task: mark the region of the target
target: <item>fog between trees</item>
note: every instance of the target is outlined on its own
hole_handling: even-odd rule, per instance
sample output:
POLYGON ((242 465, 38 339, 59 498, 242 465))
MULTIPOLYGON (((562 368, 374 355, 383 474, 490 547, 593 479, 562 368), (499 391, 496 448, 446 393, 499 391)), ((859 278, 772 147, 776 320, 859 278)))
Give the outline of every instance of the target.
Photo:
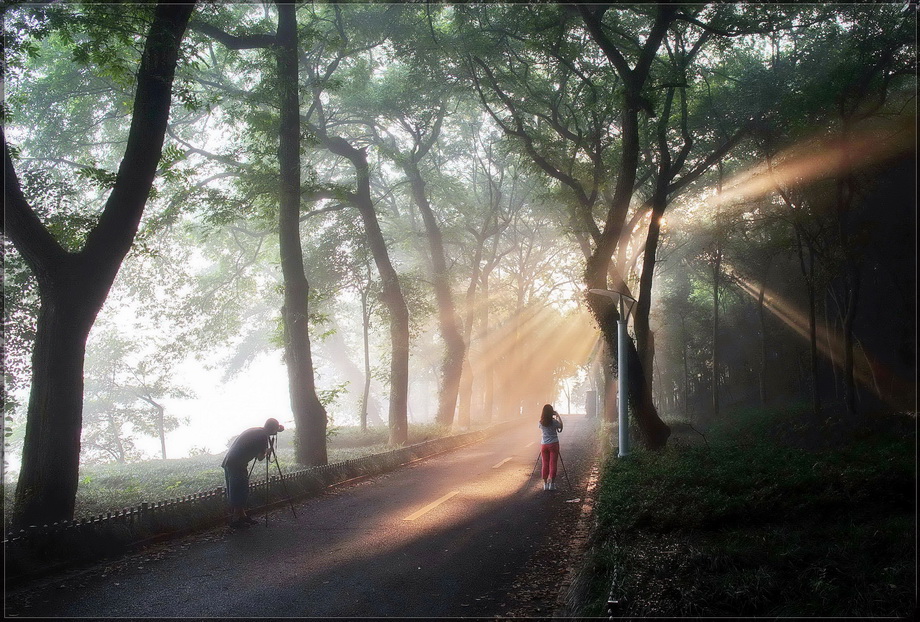
MULTIPOLYGON (((652 448, 665 446, 675 419, 704 425, 743 405, 807 403, 811 417, 861 417, 915 405, 915 12, 897 5, 712 6, 421 5, 353 4, 281 5, 119 6, 70 4, 5 8, 4 208, 5 402, 8 442, 23 442, 16 512, 24 524, 70 517, 81 461, 140 459, 135 443, 142 434, 160 439, 157 457, 171 457, 166 434, 187 424, 175 411, 198 390, 183 371, 194 360, 239 383, 259 356, 285 361, 292 412, 266 413, 294 423, 299 463, 324 464, 326 435, 334 425, 388 425, 392 445, 405 442, 408 423, 434 420, 459 428, 517 416, 536 417, 543 402, 582 412, 588 391, 597 391, 603 417, 615 413, 617 309, 607 299, 584 294, 590 287, 627 292, 639 301, 630 317, 630 404, 639 440, 652 448)), ((192 417, 225 417, 201 402, 192 417)))

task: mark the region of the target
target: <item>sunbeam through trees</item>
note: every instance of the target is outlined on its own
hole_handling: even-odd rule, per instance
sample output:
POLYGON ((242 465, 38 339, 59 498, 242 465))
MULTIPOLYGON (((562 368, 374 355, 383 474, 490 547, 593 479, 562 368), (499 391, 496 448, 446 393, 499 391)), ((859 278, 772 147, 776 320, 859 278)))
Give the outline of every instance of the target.
POLYGON ((4 291, 4 483, 16 490, 6 526, 40 525, 73 518, 81 465, 223 452, 234 431, 274 416, 292 431, 297 462, 326 465, 328 438, 339 429, 386 427, 389 447, 406 446, 411 426, 432 423, 456 432, 535 414, 545 402, 615 422, 619 309, 607 297, 586 295, 589 288, 620 292, 637 300, 628 328, 628 401, 637 443, 650 451, 667 447, 675 425, 714 426, 743 406, 807 407, 807 419, 863 421, 887 412, 916 412, 916 13, 911 4, 787 5, 725 4, 264 3, 126 4, 65 2, 3 6, 4 291), (234 390, 254 401, 217 401, 234 390))

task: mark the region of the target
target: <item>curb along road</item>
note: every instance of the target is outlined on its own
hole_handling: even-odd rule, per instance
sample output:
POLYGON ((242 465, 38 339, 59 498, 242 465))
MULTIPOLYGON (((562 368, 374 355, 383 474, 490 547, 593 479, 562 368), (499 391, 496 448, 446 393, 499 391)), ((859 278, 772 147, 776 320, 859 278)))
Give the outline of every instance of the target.
POLYGON ((576 582, 585 562, 593 529, 594 513, 594 508, 596 500, 596 489, 599 476, 599 466, 596 459, 589 475, 580 514, 569 544, 569 555, 567 573, 560 585, 553 614, 554 618, 570 617, 576 614, 579 607, 579 595, 575 592, 576 582))
MULTIPOLYGON (((10 534, 4 539, 5 581, 7 586, 36 579, 120 556, 149 546, 217 527, 225 523, 226 515, 223 487, 194 495, 190 504, 179 499, 145 504, 129 511, 72 521, 68 524, 31 528, 18 534, 10 534)), ((321 494, 326 490, 404 467, 416 462, 480 442, 493 435, 521 424, 522 420, 506 420, 478 430, 469 431, 343 462, 286 473, 282 481, 272 475, 271 482, 254 479, 250 484, 252 513, 261 514, 289 503, 321 494), (294 489, 293 494, 287 495, 287 485, 294 489), (304 480, 298 486, 297 478, 304 480)))
POLYGON ((535 423, 527 420, 458 452, 451 451, 416 461, 394 471, 339 486, 297 504, 296 518, 282 508, 272 514, 268 524, 239 532, 221 528, 145 549, 141 552, 7 592, 7 616, 53 617, 338 617, 545 617, 555 611, 561 585, 568 585, 583 544, 584 523, 591 516, 591 471, 596 462, 591 423, 574 416, 562 440, 563 466, 573 485, 570 490, 560 470, 558 491, 543 492, 540 479, 531 475, 539 439, 535 423))

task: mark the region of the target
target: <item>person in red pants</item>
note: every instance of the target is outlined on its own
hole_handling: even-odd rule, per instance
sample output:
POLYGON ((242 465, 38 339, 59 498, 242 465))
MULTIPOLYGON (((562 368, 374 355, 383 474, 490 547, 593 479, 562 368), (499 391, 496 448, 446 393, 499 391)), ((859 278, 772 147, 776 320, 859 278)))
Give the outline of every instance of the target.
POLYGON ((544 490, 556 490, 555 481, 559 456, 559 444, 558 433, 563 430, 563 424, 560 416, 550 404, 544 404, 539 422, 539 426, 542 435, 541 444, 541 453, 542 467, 541 472, 544 483, 544 490))

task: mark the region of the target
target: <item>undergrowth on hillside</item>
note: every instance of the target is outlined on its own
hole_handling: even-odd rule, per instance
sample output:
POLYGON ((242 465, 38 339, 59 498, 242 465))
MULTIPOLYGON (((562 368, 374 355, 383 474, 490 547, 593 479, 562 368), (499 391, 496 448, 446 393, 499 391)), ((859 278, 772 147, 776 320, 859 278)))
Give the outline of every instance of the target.
POLYGON ((916 610, 916 540, 916 421, 914 417, 892 416, 848 426, 837 422, 802 422, 801 417, 744 412, 729 425, 710 431, 706 444, 679 444, 660 452, 636 451, 624 460, 613 457, 607 460, 598 500, 593 595, 584 615, 604 615, 609 594, 619 602, 614 615, 634 617, 655 616, 909 616, 916 610))

